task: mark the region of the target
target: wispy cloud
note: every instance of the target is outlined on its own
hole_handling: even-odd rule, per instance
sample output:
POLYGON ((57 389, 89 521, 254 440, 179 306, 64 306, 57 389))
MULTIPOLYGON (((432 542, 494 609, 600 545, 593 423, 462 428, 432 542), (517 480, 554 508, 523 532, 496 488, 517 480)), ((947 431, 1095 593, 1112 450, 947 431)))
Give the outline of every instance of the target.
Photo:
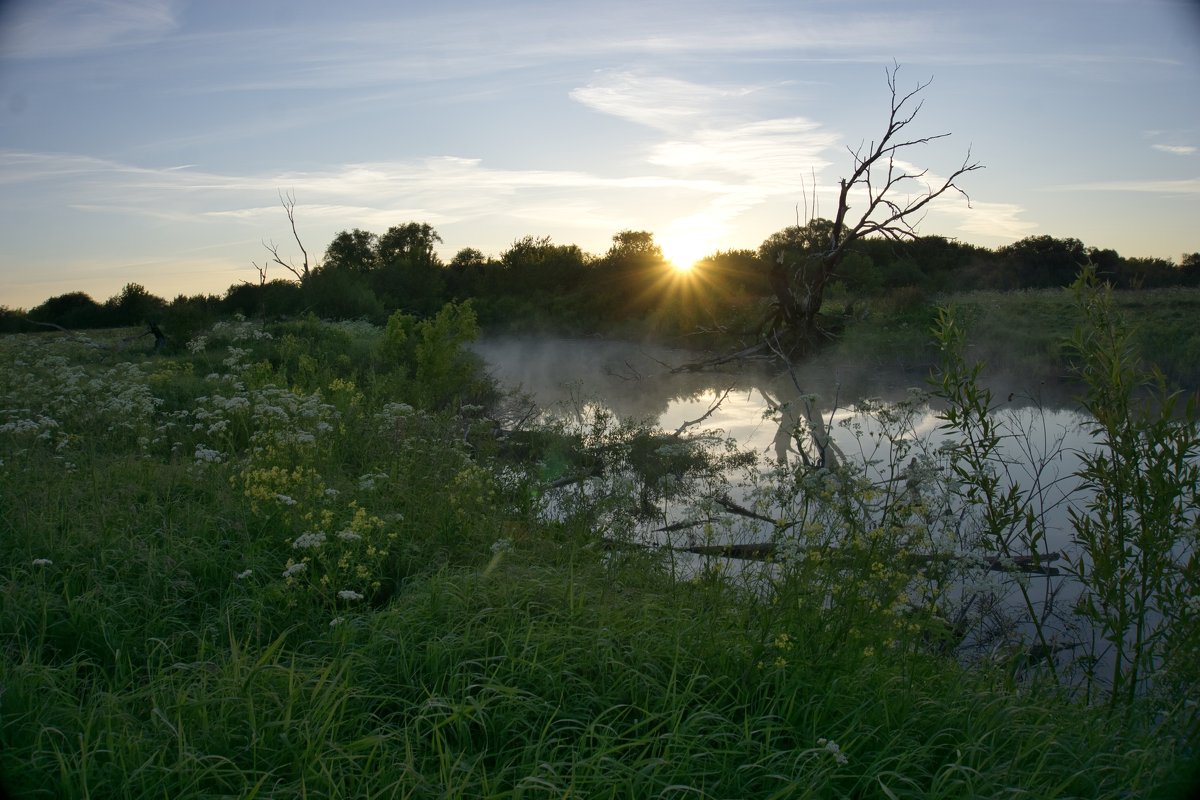
POLYGON ((661 131, 680 132, 730 117, 729 103, 756 92, 755 87, 735 86, 727 88, 711 86, 660 75, 649 75, 632 71, 615 71, 601 74, 589 84, 572 90, 568 95, 574 100, 598 112, 614 116, 661 131))
MULTIPOLYGON (((126 215, 181 222, 232 221, 261 226, 262 219, 279 214, 279 205, 268 203, 281 190, 295 192, 306 219, 339 227, 380 227, 415 218, 437 224, 486 215, 532 215, 537 208, 563 208, 562 193, 573 197, 582 192, 599 204, 618 204, 616 197, 644 196, 657 191, 691 194, 703 198, 727 192, 727 184, 707 179, 692 179, 650 174, 610 177, 574 170, 510 170, 487 167, 481 160, 450 157, 348 164, 315 171, 291 171, 254 174, 225 174, 176 167, 150 168, 80 155, 0 151, 0 182, 36 189, 47 204, 61 204, 83 212, 126 215), (258 199, 257 205, 245 206, 247 197, 258 199)), ((13 193, 11 202, 0 204, 15 208, 18 201, 13 193)))
POLYGON ((1188 145, 1153 144, 1151 148, 1174 155, 1191 155, 1197 152, 1197 147, 1188 145))
POLYGON ((1171 180, 1138 180, 1102 181, 1061 185, 1046 187, 1048 191, 1100 191, 1168 194, 1200 194, 1200 177, 1171 180))
POLYGON ((157 40, 177 30, 181 3, 177 0, 59 0, 55 2, 30 2, 17 5, 10 30, 6 32, 0 52, 6 57, 23 58, 46 58, 70 56, 121 46, 143 44, 157 40))
POLYGON ((755 102, 767 87, 748 85, 717 86, 631 71, 601 73, 589 85, 572 90, 570 97, 596 111, 621 118, 662 134, 663 138, 649 145, 640 155, 651 169, 677 176, 705 176, 711 183, 711 194, 699 208, 672 221, 663 233, 663 239, 679 241, 701 239, 720 245, 742 214, 770 200, 797 195, 811 178, 826 169, 831 163, 826 153, 840 142, 839 135, 802 116, 761 118, 755 102))

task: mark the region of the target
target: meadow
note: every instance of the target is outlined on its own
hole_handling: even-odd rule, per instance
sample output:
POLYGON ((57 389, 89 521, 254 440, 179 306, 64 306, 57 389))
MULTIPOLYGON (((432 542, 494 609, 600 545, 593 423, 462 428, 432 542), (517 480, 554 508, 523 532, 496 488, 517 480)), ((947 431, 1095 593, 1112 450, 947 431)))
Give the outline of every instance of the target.
MULTIPOLYGON (((939 637, 942 619, 891 612, 875 600, 903 589, 872 537, 853 564, 810 558, 766 593, 751 591, 716 567, 679 580, 659 552, 617 546, 652 486, 680 492, 661 467, 676 455, 653 431, 596 418, 574 429, 538 429, 514 399, 501 396, 464 346, 478 331, 470 306, 450 306, 426 321, 396 314, 383 326, 311 319, 272 323, 226 320, 161 354, 129 333, 11 335, 0 339, 0 763, 3 786, 16 797, 459 797, 466 798, 1183 797, 1197 756, 1194 704, 1165 702, 1153 692, 1081 697, 1043 672, 1001 660, 966 663, 939 637), (611 480, 606 491, 551 493, 576 466, 611 480), (842 587, 832 600, 814 596, 815 585, 842 587)), ((725 456, 699 452, 670 464, 672 473, 705 473, 725 456)))

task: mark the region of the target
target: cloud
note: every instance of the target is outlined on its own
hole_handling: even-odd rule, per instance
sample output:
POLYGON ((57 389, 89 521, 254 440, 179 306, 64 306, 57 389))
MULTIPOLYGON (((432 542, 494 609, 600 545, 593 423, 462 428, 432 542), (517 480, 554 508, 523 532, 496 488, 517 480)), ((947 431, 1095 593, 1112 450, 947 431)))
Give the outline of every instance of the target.
POLYGON ((706 199, 732 191, 726 183, 704 178, 684 178, 651 174, 612 177, 574 170, 517 170, 489 168, 479 159, 452 157, 344 164, 321 170, 228 174, 174 166, 154 168, 80 155, 0 151, 0 184, 20 184, 22 192, 8 192, 0 207, 21 208, 35 195, 46 207, 66 207, 89 214, 119 215, 188 224, 230 222, 258 227, 282 213, 276 199, 279 191, 290 191, 298 198, 297 214, 307 223, 330 228, 363 227, 380 230, 409 219, 445 224, 488 216, 518 218, 556 224, 570 220, 605 220, 605 224, 620 216, 602 209, 634 207, 633 199, 644 200, 660 192, 706 199))
POLYGON ((1170 180, 1147 180, 1101 181, 1088 183, 1068 184, 1046 187, 1047 191, 1104 191, 1173 194, 1193 194, 1200 193, 1200 177, 1170 180))
POLYGON ((653 146, 648 155, 648 161, 655 165, 731 173, 767 193, 792 193, 815 172, 821 172, 832 163, 822 154, 839 143, 839 136, 800 116, 750 122, 723 128, 700 127, 687 138, 668 140, 653 146))
POLYGON ((666 235, 679 239, 702 234, 718 242, 742 213, 775 197, 797 195, 832 163, 824 154, 839 143, 840 136, 801 116, 763 118, 754 106, 761 96, 770 93, 765 86, 712 86, 673 78, 628 71, 601 73, 588 85, 571 91, 571 98, 596 111, 624 119, 664 135, 662 139, 649 145, 641 155, 650 167, 681 177, 702 176, 711 183, 711 194, 703 207, 672 222, 666 235))
POLYGON ((935 209, 937 213, 955 218, 957 231, 970 236, 977 236, 1016 240, 1029 235, 1039 227, 1037 223, 1020 218, 1026 211, 1023 206, 1011 203, 983 202, 973 201, 968 209, 965 203, 947 203, 935 209))
POLYGON ((728 106, 730 102, 753 93, 755 89, 748 87, 715 87, 669 77, 648 75, 630 71, 606 72, 589 84, 569 91, 570 98, 598 112, 615 116, 653 129, 672 132, 681 132, 729 114, 728 106))
POLYGON ((177 0, 60 0, 53 2, 31 0, 8 10, 14 15, 4 42, 3 56, 18 58, 44 58, 63 57, 123 46, 142 44, 158 40, 177 30, 180 4, 177 0))
POLYGON ((1151 148, 1174 155, 1191 155, 1197 152, 1197 147, 1188 145, 1153 144, 1151 148))

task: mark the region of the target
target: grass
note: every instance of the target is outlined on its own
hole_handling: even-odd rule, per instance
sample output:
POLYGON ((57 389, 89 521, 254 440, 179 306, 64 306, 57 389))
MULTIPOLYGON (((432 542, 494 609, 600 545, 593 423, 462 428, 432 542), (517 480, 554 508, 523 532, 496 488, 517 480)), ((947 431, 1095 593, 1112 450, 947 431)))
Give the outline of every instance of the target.
POLYGON ((844 622, 786 591, 765 602, 723 579, 672 582, 653 554, 604 551, 586 520, 555 522, 534 513, 532 477, 495 457, 469 402, 434 405, 412 362, 386 359, 383 333, 325 334, 278 328, 268 340, 246 326, 211 335, 205 349, 166 356, 96 349, 45 335, 0 339, 0 776, 16 797, 637 797, 1164 797, 1183 786, 1189 755, 1183 743, 1156 730, 1148 711, 1125 726, 1043 684, 1017 685, 985 669, 970 669, 917 643, 869 649, 843 634, 844 622), (319 547, 299 547, 301 534, 327 533, 319 547))
MULTIPOLYGON (((927 371, 939 358, 929 335, 935 316, 935 303, 953 306, 968 331, 970 356, 987 363, 990 372, 1017 373, 1037 380, 1060 381, 1068 376, 1067 351, 1063 345, 1080 319, 1069 288, 1014 291, 977 291, 925 297, 891 296, 871 301, 863 318, 850 323, 841 339, 832 345, 832 353, 857 363, 872 363, 927 371)), ((1161 368, 1174 385, 1194 389, 1200 384, 1200 334, 1192 322, 1200 312, 1200 289, 1174 288, 1114 293, 1115 307, 1137 321, 1136 342, 1140 356, 1161 368)))

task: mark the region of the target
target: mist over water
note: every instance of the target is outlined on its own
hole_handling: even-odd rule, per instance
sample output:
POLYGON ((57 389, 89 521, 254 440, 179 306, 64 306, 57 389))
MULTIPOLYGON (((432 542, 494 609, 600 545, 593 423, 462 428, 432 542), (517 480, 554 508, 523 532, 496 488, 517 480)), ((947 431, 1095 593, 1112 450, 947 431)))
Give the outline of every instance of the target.
POLYGON ((760 365, 745 365, 708 371, 671 373, 672 368, 698 360, 703 355, 687 350, 616 340, 516 336, 485 338, 473 344, 472 349, 484 359, 491 374, 507 388, 517 388, 532 395, 544 409, 580 398, 599 401, 623 419, 652 419, 669 413, 673 407, 733 388, 733 394, 765 392, 773 397, 815 393, 821 406, 830 408, 866 397, 900 399, 910 387, 921 387, 924 375, 911 372, 863 367, 822 359, 794 367, 795 377, 777 374, 760 365))
MULTIPOLYGON (((903 438, 925 440, 931 449, 947 440, 936 411, 921 394, 929 388, 924 372, 843 363, 827 354, 783 372, 755 364, 694 373, 672 373, 672 368, 699 359, 695 352, 623 341, 534 337, 487 338, 472 346, 502 386, 529 394, 543 408, 568 413, 587 404, 604 406, 622 419, 654 422, 666 432, 703 417, 702 429, 719 429, 745 449, 755 452, 764 468, 775 462, 798 463, 799 453, 794 431, 818 423, 827 430, 840 458, 862 464, 876 462, 875 474, 883 478, 892 457, 891 445, 878 419, 855 408, 865 398, 889 404, 917 399, 917 410, 903 438)), ((1095 445, 1085 428, 1086 418, 1067 404, 1074 388, 1066 384, 1023 386, 1021 374, 1003 371, 989 381, 1004 429, 1005 479, 1019 485, 1032 499, 1046 532, 1041 552, 1072 552, 1074 547, 1067 508, 1084 501, 1073 473, 1081 467, 1080 453, 1095 445)), ((1055 597, 1064 609, 1078 596, 1080 586, 1066 576, 1038 578, 1044 603, 1055 597)), ((770 541, 769 525, 755 531, 752 525, 735 542, 770 541)), ((667 523, 683 518, 681 509, 665 509, 667 523)), ((733 485, 730 496, 741 498, 740 490, 733 485)), ((733 564, 734 570, 751 568, 744 564, 733 564)))
MULTIPOLYGON (((793 430, 803 419, 806 397, 840 453, 852 461, 889 463, 892 453, 876 419, 855 409, 865 398, 890 403, 908 400, 928 389, 926 374, 915 370, 849 364, 825 354, 783 372, 754 364, 705 371, 672 373, 671 369, 701 358, 692 351, 619 340, 512 336, 485 338, 471 346, 502 386, 529 394, 541 408, 568 413, 586 403, 607 408, 621 419, 652 422, 668 432, 704 416, 703 428, 721 430, 743 448, 757 453, 761 461, 795 462, 799 456, 793 430), (769 413, 782 406, 782 414, 769 413)), ((1008 478, 1042 498, 1050 550, 1067 549, 1071 542, 1065 502, 1073 487, 1072 473, 1080 467, 1079 452, 1092 446, 1092 439, 1083 428, 1085 417, 1065 404, 1073 389, 1067 385, 1023 387, 1018 373, 1002 372, 989 382, 1005 425, 1012 435, 1007 444, 1008 478), (1053 398, 1039 404, 1034 393, 1053 398)), ((932 447, 944 441, 936 408, 925 404, 905 438, 927 437, 932 447)))

